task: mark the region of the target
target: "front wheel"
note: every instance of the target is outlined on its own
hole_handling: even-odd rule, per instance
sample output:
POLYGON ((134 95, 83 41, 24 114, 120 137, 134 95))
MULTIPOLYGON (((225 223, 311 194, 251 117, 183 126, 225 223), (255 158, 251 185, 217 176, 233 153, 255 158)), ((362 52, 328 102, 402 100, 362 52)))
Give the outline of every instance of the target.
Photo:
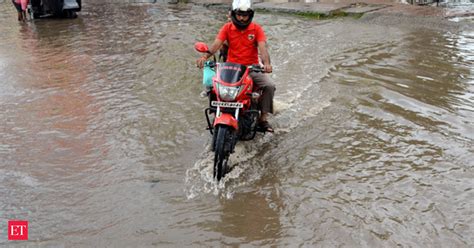
POLYGON ((231 135, 232 137, 231 130, 226 126, 218 126, 215 131, 216 132, 215 147, 214 152, 215 150, 214 167, 214 176, 219 182, 223 176, 224 177, 227 170, 227 164, 230 152, 232 148, 232 140, 231 135))

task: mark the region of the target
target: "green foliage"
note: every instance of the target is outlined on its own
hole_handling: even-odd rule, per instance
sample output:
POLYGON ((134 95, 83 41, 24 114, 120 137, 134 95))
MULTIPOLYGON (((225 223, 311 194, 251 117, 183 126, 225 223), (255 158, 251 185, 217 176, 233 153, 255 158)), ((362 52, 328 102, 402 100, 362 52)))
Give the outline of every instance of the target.
MULTIPOLYGON (((278 13, 282 13, 290 15, 294 15, 299 16, 305 18, 317 20, 323 20, 335 18, 347 17, 351 17, 355 19, 360 19, 363 15, 363 13, 352 14, 339 10, 340 11, 336 11, 329 14, 320 13, 316 12, 302 12, 278 11, 278 13)), ((269 14, 274 13, 276 12, 270 10, 264 9, 258 9, 258 13, 261 14, 269 14)))
POLYGON ((341 11, 336 11, 329 14, 326 14, 314 12, 299 12, 294 14, 305 18, 320 20, 330 19, 335 18, 348 17, 352 17, 356 19, 358 19, 362 17, 363 15, 363 13, 353 14, 348 14, 347 12, 341 11))

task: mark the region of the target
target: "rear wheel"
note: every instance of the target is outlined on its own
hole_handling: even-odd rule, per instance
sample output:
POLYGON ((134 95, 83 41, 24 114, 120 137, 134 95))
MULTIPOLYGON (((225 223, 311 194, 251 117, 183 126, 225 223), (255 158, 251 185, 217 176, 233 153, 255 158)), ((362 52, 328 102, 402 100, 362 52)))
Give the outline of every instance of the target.
POLYGON ((240 140, 246 141, 251 140, 255 137, 257 130, 257 121, 259 117, 259 113, 256 111, 252 112, 248 112, 247 114, 243 115, 239 121, 239 136, 240 140))
POLYGON ((76 12, 72 10, 63 10, 63 16, 67 18, 76 18, 77 16, 76 12))
POLYGON ((223 176, 224 177, 227 170, 227 164, 230 152, 232 145, 231 130, 226 126, 218 126, 215 132, 217 133, 215 143, 215 147, 214 170, 214 176, 219 182, 223 176))

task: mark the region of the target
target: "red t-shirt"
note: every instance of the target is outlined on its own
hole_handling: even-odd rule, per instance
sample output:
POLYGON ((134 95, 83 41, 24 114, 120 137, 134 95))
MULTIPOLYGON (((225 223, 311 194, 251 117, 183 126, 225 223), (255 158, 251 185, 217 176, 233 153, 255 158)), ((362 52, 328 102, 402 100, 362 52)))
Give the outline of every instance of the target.
POLYGON ((239 63, 245 65, 258 64, 258 48, 257 43, 261 41, 266 41, 266 37, 264 32, 261 26, 253 22, 244 30, 240 30, 234 26, 232 22, 227 22, 221 29, 218 34, 216 38, 223 41, 227 40, 229 45, 228 57, 227 62, 239 63))

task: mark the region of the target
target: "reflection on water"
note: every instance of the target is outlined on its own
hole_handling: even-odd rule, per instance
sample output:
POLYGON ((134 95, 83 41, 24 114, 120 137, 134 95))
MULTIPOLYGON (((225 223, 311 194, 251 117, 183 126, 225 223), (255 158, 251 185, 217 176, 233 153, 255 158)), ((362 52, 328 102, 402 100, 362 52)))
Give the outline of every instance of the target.
POLYGON ((231 199, 221 201, 222 209, 221 220, 212 225, 215 232, 221 233, 225 236, 231 238, 230 242, 226 244, 229 245, 249 244, 253 242, 256 245, 275 245, 275 240, 280 237, 281 227, 279 221, 278 205, 270 199, 265 199, 265 195, 253 194, 242 194, 242 196, 238 195, 231 199), (231 239, 235 239, 232 243, 231 239))
MULTIPOLYGON (((274 135, 258 136, 255 141, 240 143, 231 159, 234 169, 219 186, 212 181, 212 154, 208 151, 209 135, 205 128, 203 109, 207 101, 200 99, 200 71, 193 65, 198 54, 192 50, 195 41, 211 42, 220 25, 226 20, 225 13, 188 4, 86 4, 79 18, 72 20, 38 20, 24 24, 17 23, 13 7, 9 3, 0 3, 1 34, 0 46, 0 229, 5 230, 8 219, 27 219, 30 226, 30 240, 24 245, 63 246, 231 246, 243 244, 250 246, 356 246, 360 247, 409 246, 472 246, 473 173, 474 117, 474 34, 469 30, 453 28, 443 31, 412 27, 381 26, 361 20, 343 19, 313 21, 290 16, 258 13, 255 18, 266 29, 275 70, 271 77, 276 84, 278 114, 271 120, 278 129, 274 135)), ((5 237, 0 234, 0 245, 10 245, 5 237)))

